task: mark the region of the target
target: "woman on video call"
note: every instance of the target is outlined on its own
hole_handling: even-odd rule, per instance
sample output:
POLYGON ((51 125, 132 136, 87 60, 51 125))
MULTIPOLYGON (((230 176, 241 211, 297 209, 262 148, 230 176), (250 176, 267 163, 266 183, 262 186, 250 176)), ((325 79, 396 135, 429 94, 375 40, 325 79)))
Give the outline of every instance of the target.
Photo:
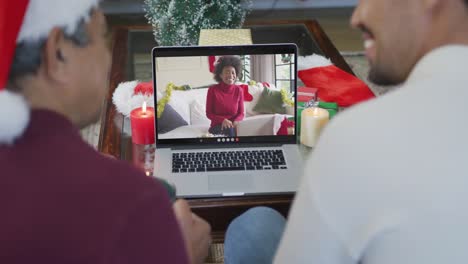
POLYGON ((241 72, 242 68, 242 64, 240 58, 236 56, 224 56, 219 58, 214 70, 214 79, 219 83, 212 86, 208 89, 206 105, 206 115, 211 121, 209 132, 216 135, 235 136, 236 134, 236 127, 239 121, 243 120, 244 116, 244 100, 243 91, 241 87, 235 84, 237 77, 241 72))

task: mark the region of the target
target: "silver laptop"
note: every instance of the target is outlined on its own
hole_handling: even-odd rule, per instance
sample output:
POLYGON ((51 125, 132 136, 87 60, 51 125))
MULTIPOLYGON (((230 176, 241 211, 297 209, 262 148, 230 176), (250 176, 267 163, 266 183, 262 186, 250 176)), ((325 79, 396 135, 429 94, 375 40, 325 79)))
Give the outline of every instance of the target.
POLYGON ((198 47, 157 47, 152 50, 153 73, 153 81, 155 89, 155 106, 161 99, 156 120, 156 137, 155 176, 162 178, 175 185, 178 197, 202 197, 235 196, 290 193, 296 191, 302 171, 302 160, 299 154, 295 132, 297 128, 296 105, 287 106, 283 103, 279 89, 283 89, 292 94, 296 95, 297 47, 293 44, 198 47), (232 61, 240 63, 241 67, 220 67, 220 65, 233 65, 232 61), (214 78, 217 68, 222 70, 218 78, 214 78), (227 128, 223 126, 223 122, 233 126, 227 128))

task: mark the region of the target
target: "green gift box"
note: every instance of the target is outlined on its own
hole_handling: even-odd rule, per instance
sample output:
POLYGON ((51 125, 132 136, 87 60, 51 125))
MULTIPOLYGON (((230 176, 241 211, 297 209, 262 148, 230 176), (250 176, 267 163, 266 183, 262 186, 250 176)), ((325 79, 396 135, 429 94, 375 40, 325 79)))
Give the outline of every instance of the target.
POLYGON ((337 103, 331 102, 322 102, 320 101, 318 105, 318 107, 325 109, 329 112, 329 118, 330 120, 335 116, 338 111, 338 107, 337 103))
POLYGON ((295 133, 299 136, 300 135, 301 121, 301 116, 302 112, 305 108, 305 102, 298 102, 297 109, 297 133, 295 133))

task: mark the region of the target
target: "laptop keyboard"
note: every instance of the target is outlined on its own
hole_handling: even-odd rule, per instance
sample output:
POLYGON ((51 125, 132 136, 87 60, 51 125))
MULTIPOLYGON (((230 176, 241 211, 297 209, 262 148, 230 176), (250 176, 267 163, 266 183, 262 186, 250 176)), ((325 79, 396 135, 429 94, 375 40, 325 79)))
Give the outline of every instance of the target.
POLYGON ((224 171, 264 170, 276 170, 287 169, 286 164, 282 150, 251 150, 247 151, 230 151, 208 152, 172 153, 172 169, 173 173, 188 173, 201 172, 224 171))

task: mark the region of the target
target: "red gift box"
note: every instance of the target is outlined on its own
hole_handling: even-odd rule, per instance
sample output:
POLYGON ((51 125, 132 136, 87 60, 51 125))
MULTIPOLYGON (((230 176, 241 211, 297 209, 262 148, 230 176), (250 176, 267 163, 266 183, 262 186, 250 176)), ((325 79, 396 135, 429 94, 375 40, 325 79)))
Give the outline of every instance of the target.
POLYGON ((316 101, 318 97, 318 89, 309 87, 302 86, 297 88, 297 98, 298 102, 308 102, 312 100, 316 101))

